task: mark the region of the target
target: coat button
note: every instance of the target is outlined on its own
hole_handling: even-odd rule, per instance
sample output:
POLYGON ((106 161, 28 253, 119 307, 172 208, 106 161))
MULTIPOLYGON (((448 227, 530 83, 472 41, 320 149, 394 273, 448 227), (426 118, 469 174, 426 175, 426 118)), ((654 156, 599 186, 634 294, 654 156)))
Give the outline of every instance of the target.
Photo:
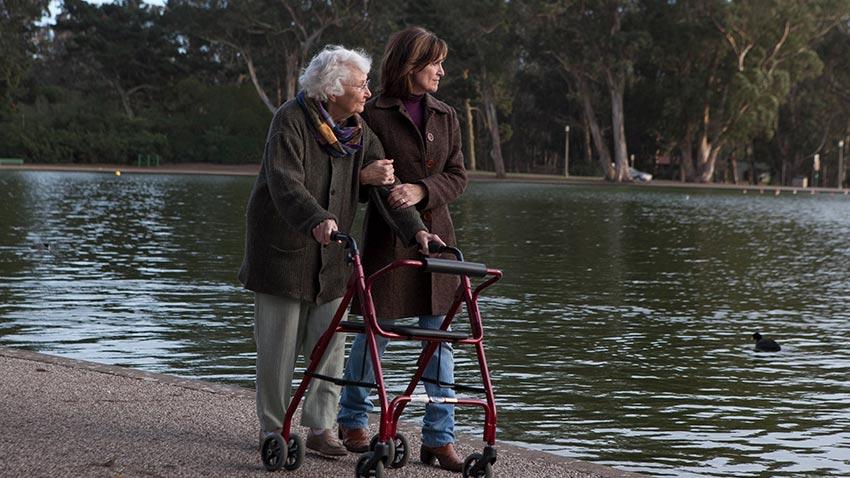
POLYGON ((435 164, 435 161, 430 159, 426 161, 426 167, 429 169, 433 168, 435 164))
POLYGON ((434 141, 434 137, 433 133, 429 132, 426 135, 426 137, 429 142, 433 142, 434 141))
POLYGON ((330 194, 331 196, 335 195, 336 191, 335 189, 331 189, 330 194))
POLYGON ((430 211, 424 211, 421 216, 423 220, 423 221, 430 222, 431 222, 432 216, 430 211))

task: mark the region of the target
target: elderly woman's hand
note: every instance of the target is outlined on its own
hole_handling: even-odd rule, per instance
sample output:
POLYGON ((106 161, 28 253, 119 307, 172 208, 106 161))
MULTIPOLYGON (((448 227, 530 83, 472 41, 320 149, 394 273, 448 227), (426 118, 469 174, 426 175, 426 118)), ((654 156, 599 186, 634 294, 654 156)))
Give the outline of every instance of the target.
POLYGON ((327 245, 331 243, 331 235, 339 229, 334 219, 327 219, 316 225, 312 230, 312 235, 316 241, 323 245, 327 245))
POLYGON ((375 186, 390 185, 394 183, 394 169, 392 165, 393 159, 381 159, 372 162, 360 170, 359 176, 360 184, 365 185, 375 186))
POLYGON ((394 209, 399 209, 416 205, 424 199, 427 191, 424 187, 418 184, 413 184, 405 183, 393 187, 388 197, 388 204, 394 209))
POLYGON ((434 242, 442 246, 446 245, 438 235, 430 233, 424 230, 419 230, 416 234, 415 238, 420 247, 420 252, 424 255, 429 255, 429 250, 428 246, 429 242, 434 242))

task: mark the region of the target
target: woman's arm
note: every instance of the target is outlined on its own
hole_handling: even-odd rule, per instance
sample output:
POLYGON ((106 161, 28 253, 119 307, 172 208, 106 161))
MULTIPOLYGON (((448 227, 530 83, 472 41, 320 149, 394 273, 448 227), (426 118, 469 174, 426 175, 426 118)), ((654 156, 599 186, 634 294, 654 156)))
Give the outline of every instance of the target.
MULTIPOLYGON (((376 166, 384 155, 384 149, 378 138, 370 129, 366 128, 364 140, 367 144, 364 153, 363 167, 360 172, 361 199, 366 195, 371 204, 390 227, 407 245, 417 244, 417 233, 421 231, 428 231, 415 208, 411 207, 395 209, 390 206, 388 200, 392 186, 401 184, 399 180, 393 175, 388 186, 363 184, 364 175, 370 168, 374 171, 380 169, 386 172, 386 166, 376 166)), ((384 177, 385 182, 391 178, 384 177)), ((369 177, 367 172, 367 182, 369 177)))

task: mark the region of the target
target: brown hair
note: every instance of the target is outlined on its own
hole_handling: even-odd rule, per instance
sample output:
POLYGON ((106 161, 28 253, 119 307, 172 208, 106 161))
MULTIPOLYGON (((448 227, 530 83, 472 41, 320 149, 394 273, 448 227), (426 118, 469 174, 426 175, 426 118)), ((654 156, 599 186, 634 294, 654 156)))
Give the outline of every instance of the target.
POLYGON ((446 43, 431 32, 420 27, 411 27, 392 35, 385 50, 381 66, 381 85, 383 94, 393 97, 401 98, 410 94, 413 88, 412 75, 430 64, 446 58, 448 50, 446 43))

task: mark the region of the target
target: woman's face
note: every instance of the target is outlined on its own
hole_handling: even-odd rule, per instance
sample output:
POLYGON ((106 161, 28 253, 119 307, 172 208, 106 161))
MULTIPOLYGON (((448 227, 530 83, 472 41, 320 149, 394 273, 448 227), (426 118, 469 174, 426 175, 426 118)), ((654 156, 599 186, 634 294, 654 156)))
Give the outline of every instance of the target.
POLYGON ((367 80, 367 74, 353 68, 347 80, 343 80, 344 93, 339 96, 333 96, 329 98, 328 105, 328 111, 333 119, 338 122, 348 118, 356 113, 362 113, 366 102, 371 96, 367 80))
POLYGON ((434 93, 438 90, 440 80, 445 74, 443 67, 443 63, 444 59, 440 59, 427 65, 422 69, 414 73, 413 72, 412 89, 411 93, 415 95, 420 95, 426 93, 434 93))

